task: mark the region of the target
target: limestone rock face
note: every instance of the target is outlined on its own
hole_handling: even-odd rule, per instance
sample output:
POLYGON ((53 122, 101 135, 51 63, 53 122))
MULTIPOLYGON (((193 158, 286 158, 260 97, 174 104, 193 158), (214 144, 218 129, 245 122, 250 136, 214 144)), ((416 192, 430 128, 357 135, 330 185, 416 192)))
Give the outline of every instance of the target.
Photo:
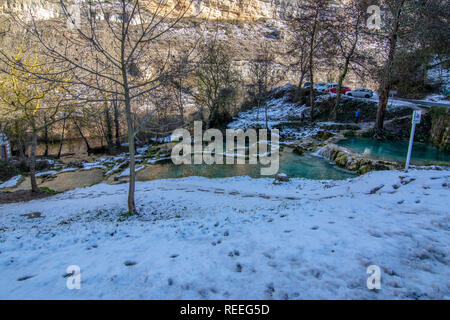
MULTIPOLYGON (((175 15, 185 11, 187 16, 210 19, 229 20, 254 21, 260 19, 272 19, 288 17, 293 15, 296 10, 295 1, 289 0, 179 0, 168 0, 164 1, 158 0, 143 0, 142 2, 148 9, 157 10, 163 14, 169 12, 175 15)), ((0 4, 0 11, 10 10, 19 11, 27 11, 31 8, 35 9, 38 18, 54 18, 58 13, 58 3, 54 0, 7 0, 0 4), (56 11, 52 17, 51 11, 56 11)), ((87 2, 83 0, 73 0, 68 2, 70 4, 77 4, 87 2)))
MULTIPOLYGON (((295 1, 283 0, 216 0, 196 0, 192 1, 186 0, 185 2, 187 7, 191 2, 189 13, 192 15, 198 15, 203 18, 216 19, 235 20, 250 21, 265 18, 274 19, 287 17, 295 13, 295 1)), ((176 2, 176 0, 171 0, 167 3, 176 2)))

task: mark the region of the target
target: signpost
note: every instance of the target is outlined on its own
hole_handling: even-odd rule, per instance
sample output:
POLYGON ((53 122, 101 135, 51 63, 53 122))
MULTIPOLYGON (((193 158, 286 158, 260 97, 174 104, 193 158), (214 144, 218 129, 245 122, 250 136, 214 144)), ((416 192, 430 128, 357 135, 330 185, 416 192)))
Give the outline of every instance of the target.
POLYGON ((413 113, 412 120, 412 124, 411 133, 408 151, 405 169, 405 171, 407 171, 409 167, 412 150, 412 149, 414 138, 416 124, 420 124, 421 120, 421 111, 419 110, 415 110, 413 113))

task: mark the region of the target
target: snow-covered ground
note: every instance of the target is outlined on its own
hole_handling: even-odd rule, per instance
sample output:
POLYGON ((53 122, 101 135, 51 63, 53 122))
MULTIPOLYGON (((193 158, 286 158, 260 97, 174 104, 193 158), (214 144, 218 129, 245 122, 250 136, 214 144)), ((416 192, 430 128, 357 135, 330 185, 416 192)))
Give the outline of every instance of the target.
POLYGON ((138 182, 136 195, 139 217, 120 216, 126 211, 127 185, 110 185, 102 184, 66 192, 49 198, 22 203, 0 205, 0 298, 5 299, 67 299, 95 298, 102 299, 351 299, 450 299, 450 221, 448 201, 450 194, 450 172, 446 170, 412 170, 408 173, 397 171, 375 172, 345 181, 319 181, 295 179, 281 185, 273 185, 271 179, 253 179, 246 177, 211 179, 197 177, 138 182), (66 289, 66 268, 77 264, 81 269, 81 290, 66 289), (372 264, 381 268, 381 290, 371 291, 366 288, 367 268, 372 264), (30 219, 20 215, 37 211, 42 213, 42 218, 30 219))

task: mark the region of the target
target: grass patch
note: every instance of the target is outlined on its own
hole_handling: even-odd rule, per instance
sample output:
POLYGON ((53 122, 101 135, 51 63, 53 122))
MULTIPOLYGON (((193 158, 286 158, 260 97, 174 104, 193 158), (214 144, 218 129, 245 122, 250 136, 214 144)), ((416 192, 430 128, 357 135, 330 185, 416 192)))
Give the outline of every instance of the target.
POLYGON ((48 194, 52 195, 59 194, 60 192, 53 190, 47 187, 42 187, 38 189, 37 193, 44 194, 48 194))

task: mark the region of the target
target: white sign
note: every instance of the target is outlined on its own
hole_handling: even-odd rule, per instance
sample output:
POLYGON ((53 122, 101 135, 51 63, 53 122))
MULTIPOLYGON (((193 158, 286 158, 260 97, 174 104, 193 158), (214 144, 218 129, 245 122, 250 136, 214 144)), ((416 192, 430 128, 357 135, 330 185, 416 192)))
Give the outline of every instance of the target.
POLYGON ((414 136, 415 132, 416 124, 420 124, 421 118, 421 111, 419 110, 414 110, 413 112, 412 119, 412 123, 410 139, 408 150, 407 158, 405 167, 405 171, 408 171, 409 166, 410 162, 413 144, 414 140, 414 136))
POLYGON ((416 124, 420 124, 421 120, 421 111, 419 110, 415 110, 413 114, 413 122, 416 124))
POLYGON ((381 10, 379 6, 375 5, 372 5, 367 8, 367 13, 371 15, 369 17, 367 20, 367 28, 371 29, 380 30, 381 28, 381 10))

